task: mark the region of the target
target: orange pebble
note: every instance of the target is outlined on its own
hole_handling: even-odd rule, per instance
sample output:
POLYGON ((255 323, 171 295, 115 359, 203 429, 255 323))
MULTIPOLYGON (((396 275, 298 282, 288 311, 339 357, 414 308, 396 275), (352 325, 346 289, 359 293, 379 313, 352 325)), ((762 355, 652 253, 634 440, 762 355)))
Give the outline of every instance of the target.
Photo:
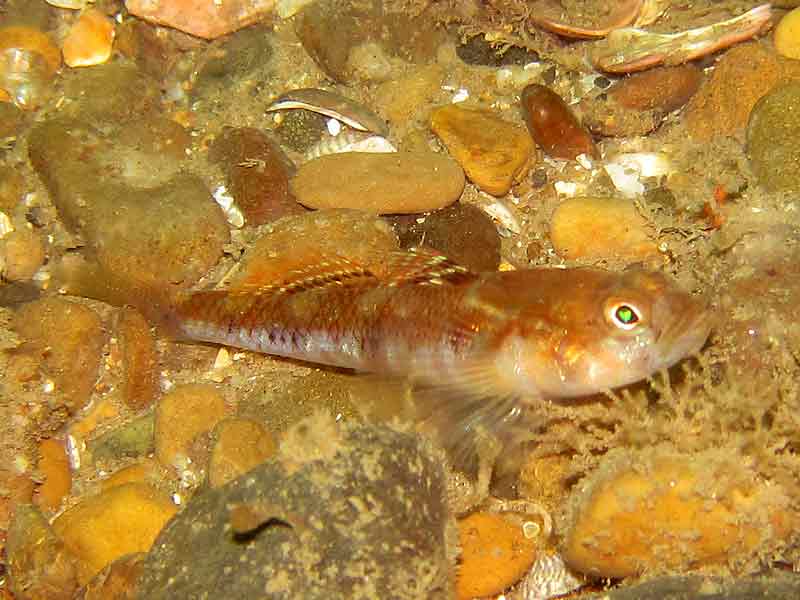
POLYGON ((44 479, 43 483, 39 486, 35 500, 37 505, 44 510, 53 510, 59 507, 65 495, 69 493, 71 486, 71 474, 69 462, 63 443, 54 439, 44 439, 39 446, 39 458, 38 468, 44 479))
POLYGON ((29 51, 42 56, 50 73, 57 71, 61 63, 61 56, 57 48, 46 34, 36 29, 24 26, 11 26, 0 29, 0 53, 10 49, 29 51))
POLYGON ((498 514, 485 512, 476 512, 458 521, 460 545, 462 550, 456 584, 457 598, 461 600, 498 594, 521 579, 530 568, 537 554, 536 541, 525 537, 522 527, 512 523, 498 514))
POLYGON ((105 63, 110 57, 115 35, 114 23, 96 9, 88 9, 82 13, 77 22, 73 25, 64 42, 62 50, 65 63, 71 67, 91 66, 105 63))

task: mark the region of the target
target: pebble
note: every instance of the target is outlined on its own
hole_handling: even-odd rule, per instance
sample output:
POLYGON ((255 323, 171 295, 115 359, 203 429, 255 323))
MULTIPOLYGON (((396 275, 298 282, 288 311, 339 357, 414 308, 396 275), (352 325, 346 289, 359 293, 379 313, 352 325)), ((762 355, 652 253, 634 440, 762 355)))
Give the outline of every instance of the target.
POLYGON ((709 600, 718 598, 728 600, 793 600, 800 597, 800 581, 795 573, 786 572, 779 568, 765 570, 756 576, 718 577, 711 577, 707 575, 678 575, 649 578, 645 581, 628 586, 619 586, 596 593, 581 596, 581 600, 631 600, 648 599, 671 600, 709 600))
POLYGON ((512 184, 522 176, 528 167, 533 147, 530 137, 525 130, 500 118, 488 111, 464 108, 453 104, 434 109, 430 119, 431 128, 442 140, 449 151, 461 165, 469 179, 481 190, 496 196, 504 196, 510 189, 512 184))
POLYGON ((155 398, 157 390, 157 357, 154 337, 149 323, 138 311, 131 307, 123 307, 118 312, 114 323, 116 336, 121 358, 122 372, 122 381, 121 388, 123 401, 132 411, 141 411, 150 406, 155 398))
POLYGON ((734 135, 745 128, 752 110, 758 100, 778 84, 800 80, 800 62, 784 58, 759 43, 753 42, 738 45, 725 52, 717 64, 710 77, 706 78, 697 93, 688 104, 685 114, 686 129, 694 140, 705 141, 720 135, 734 135))
POLYGON ((291 190, 300 203, 311 208, 353 208, 381 214, 398 213, 416 213, 438 209, 453 203, 460 197, 465 183, 464 174, 459 164, 448 157, 430 152, 399 152, 395 153, 343 153, 324 156, 302 165, 290 184, 291 190))
POLYGON ((101 490, 105 491, 111 488, 129 483, 146 483, 157 480, 160 475, 158 462, 150 458, 145 458, 138 462, 134 463, 120 469, 105 479, 100 482, 101 490))
POLYGON ((22 504, 16 508, 9 530, 5 553, 10 586, 16 600, 70 600, 78 586, 76 562, 37 507, 22 504))
POLYGON ((52 380, 53 386, 47 405, 56 410, 62 406, 72 413, 78 411, 88 403, 93 390, 107 337, 100 319, 94 311, 80 304, 57 297, 49 297, 23 305, 15 314, 12 326, 26 343, 21 351, 38 359, 43 377, 52 380))
POLYGON ((667 114, 685 105, 698 90, 703 78, 702 70, 691 64, 669 67, 659 67, 643 72, 630 75, 612 85, 605 94, 597 98, 583 100, 580 105, 585 124, 593 133, 609 136, 621 136, 646 135, 658 127, 667 114))
MULTIPOLYGON (((15 137, 21 129, 24 122, 24 114, 22 110, 15 105, 5 101, 0 101, 0 139, 11 137, 15 137)), ((6 92, 0 87, 0 98, 6 92)), ((0 186, 2 183, 2 178, 0 178, 0 186)), ((6 169, 10 169, 10 167, 3 167, 6 169)))
POLYGON ((162 532, 146 558, 139 586, 139 597, 153 600, 223 596, 231 598, 345 598, 356 600, 376 598, 445 600, 450 597, 450 579, 455 552, 454 525, 446 504, 443 456, 420 436, 398 432, 386 427, 334 422, 330 417, 320 415, 303 421, 286 433, 277 456, 227 485, 206 490, 194 496, 162 532))
MULTIPOLYGON (((440 94, 448 74, 446 70, 439 64, 432 64, 419 67, 410 71, 405 74, 382 83, 377 87, 375 105, 380 107, 381 114, 391 123, 403 124, 407 126, 416 121, 423 122, 426 112, 420 108, 428 106, 433 98, 440 94)), ((405 143, 400 145, 405 148, 405 143)))
POLYGON ((265 134, 255 128, 239 128, 225 127, 220 135, 212 144, 209 151, 209 159, 221 165, 226 174, 227 190, 233 198, 236 205, 242 212, 248 225, 258 226, 286 215, 304 212, 303 208, 297 204, 289 189, 289 178, 295 168, 279 146, 265 134))
POLYGON ((448 207, 433 212, 421 219, 414 216, 399 216, 391 217, 403 248, 408 248, 423 245, 436 249, 459 264, 476 272, 493 271, 497 269, 500 263, 501 239, 494 221, 482 210, 470 204, 459 202, 448 207))
POLYGON ((774 31, 774 43, 776 51, 781 55, 787 58, 794 59, 800 59, 800 8, 796 8, 783 16, 774 31))
POLYGON ((274 39, 271 28, 261 25, 256 25, 236 32, 214 44, 206 45, 204 51, 196 60, 196 73, 192 77, 191 95, 193 99, 214 101, 211 97, 227 94, 233 88, 240 88, 245 80, 262 80, 272 75, 270 60, 273 54, 272 40, 274 39))
POLYGON ((136 600, 137 579, 141 576, 143 560, 146 555, 140 552, 123 556, 110 564, 101 571, 89 582, 77 592, 73 600, 136 600))
POLYGON ((800 137, 800 81, 774 88, 770 93, 760 99, 753 108, 747 128, 747 151, 751 166, 759 183, 769 191, 778 192, 800 192, 800 146, 797 142, 800 137))
POLYGON ((61 53, 48 36, 38 28, 21 25, 14 25, 0 28, 0 90, 4 91, 5 101, 11 101, 19 108, 26 111, 35 110, 44 104, 50 95, 51 82, 61 64, 61 53))
POLYGON ((219 422, 211 434, 215 440, 209 461, 208 476, 209 484, 213 487, 218 487, 227 483, 260 464, 272 456, 276 450, 276 443, 271 433, 260 423, 253 420, 231 418, 219 422))
MULTIPOLYGON (((10 214, 16 207, 22 198, 26 185, 24 177, 20 174, 18 170, 10 166, 0 166, 0 211, 6 211, 10 214)), ((0 110, 4 106, 11 106, 0 104, 0 110)))
POLYGON ((63 42, 62 51, 65 64, 70 67, 82 67, 103 64, 110 58, 115 34, 114 22, 97 9, 89 9, 82 12, 78 20, 74 23, 63 42))
POLYGON ((555 250, 563 258, 589 261, 606 260, 618 260, 629 262, 656 260, 660 255, 656 244, 651 237, 646 219, 637 211, 633 202, 611 198, 587 197, 567 199, 559 205, 553 215, 550 228, 550 236, 555 250))
POLYGON ((708 451, 685 455, 657 448, 640 456, 623 451, 616 453, 582 485, 573 499, 563 546, 563 557, 568 565, 580 572, 600 577, 617 578, 636 576, 643 572, 684 571, 709 565, 742 564, 758 555, 767 555, 782 545, 797 525, 797 515, 790 507, 790 497, 778 482, 763 482, 746 458, 729 449, 708 451))
POLYGON ((532 138, 546 155, 571 161, 581 154, 596 158, 600 156, 590 134, 582 125, 571 109, 558 94, 547 87, 537 84, 530 84, 524 88, 521 94, 521 103, 523 115, 532 138))
POLYGON ((8 529, 12 514, 18 505, 27 505, 32 503, 34 491, 34 483, 28 473, 21 473, 4 468, 0 468, 0 541, 2 541, 3 537, 8 529))
POLYGON ((297 15, 295 22, 295 30, 306 51, 326 74, 336 80, 344 83, 367 77, 373 80, 380 80, 391 76, 394 71, 390 65, 396 61, 421 64, 434 60, 439 46, 445 38, 443 30, 437 26, 435 20, 422 16, 415 17, 408 15, 406 11, 389 11, 377 2, 343 5, 336 0, 319 0, 311 4, 297 15), (388 63, 387 68, 375 68, 376 63, 388 63))
POLYGON ((225 415, 225 402, 217 388, 211 385, 201 384, 187 384, 176 387, 162 397, 156 407, 155 418, 155 455, 159 462, 166 467, 179 468, 182 460, 193 457, 193 446, 199 436, 209 433, 225 415))
POLYGON ((91 123, 98 122, 105 124, 118 125, 132 120, 136 121, 134 128, 143 128, 142 116, 151 112, 159 106, 161 92, 159 82, 132 64, 124 62, 108 62, 89 69, 75 69, 66 71, 63 75, 64 95, 72 100, 63 106, 61 114, 91 123))
POLYGON ((399 249, 398 240, 390 225, 380 218, 362 211, 350 209, 325 209, 286 217, 267 225, 263 235, 248 248, 236 272, 230 279, 230 287, 267 285, 283 279, 290 271, 303 270, 319 262, 321 257, 342 256, 355 263, 369 266, 386 254, 399 249))
POLYGON ((96 495, 84 498, 76 505, 60 515, 53 523, 53 527, 66 546, 78 560, 78 581, 83 586, 109 563, 126 554, 147 551, 164 525, 176 513, 176 508, 167 495, 146 484, 130 483, 111 488, 96 495))
POLYGON ((104 269, 127 281, 157 284, 168 282, 194 283, 217 262, 230 235, 224 214, 212 198, 205 184, 198 177, 179 171, 179 163, 170 159, 169 152, 159 152, 156 147, 122 146, 112 133, 102 133, 85 122, 52 120, 38 124, 29 134, 29 155, 34 168, 43 180, 66 228, 84 237, 89 250, 104 269), (125 170, 117 169, 116 165, 125 165, 125 170))
POLYGON ((35 502, 39 508, 45 511, 53 511, 59 508, 64 498, 71 490, 72 478, 69 461, 63 442, 50 438, 42 440, 39 444, 39 460, 37 466, 38 473, 42 480, 36 491, 35 502))
POLYGON ((10 281, 29 281, 45 262, 46 253, 43 241, 40 235, 34 231, 25 228, 21 228, 11 232, 0 239, 0 264, 2 264, 2 277, 10 281))
POLYGON ((152 452, 154 447, 154 418, 152 413, 148 413, 117 427, 87 442, 87 449, 91 457, 92 462, 98 465, 112 464, 126 457, 137 457, 144 456, 152 452))
POLYGON ((125 6, 129 13, 152 23, 180 30, 191 35, 207 39, 216 39, 260 20, 275 9, 275 0, 226 0, 222 2, 198 2, 194 0, 125 0, 125 6))
POLYGON ((528 572, 536 557, 538 549, 536 541, 525 536, 522 525, 511 522, 498 514, 486 512, 476 512, 458 521, 459 539, 461 550, 456 586, 456 596, 460 600, 499 594, 518 581, 528 572))

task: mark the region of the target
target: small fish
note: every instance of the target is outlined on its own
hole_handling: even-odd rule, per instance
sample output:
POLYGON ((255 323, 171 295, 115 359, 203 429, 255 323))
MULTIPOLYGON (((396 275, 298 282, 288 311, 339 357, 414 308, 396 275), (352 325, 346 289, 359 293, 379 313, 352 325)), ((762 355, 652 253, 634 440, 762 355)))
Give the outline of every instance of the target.
POLYGON ((351 152, 365 152, 372 153, 379 152, 388 153, 398 151, 385 137, 363 132, 348 130, 342 132, 335 136, 326 136, 304 153, 304 159, 309 160, 332 154, 351 152))
POLYGON ((349 126, 360 131, 373 132, 385 138, 389 133, 386 123, 376 114, 364 106, 351 99, 331 91, 315 88, 300 88, 284 93, 266 108, 266 112, 295 109, 304 109, 337 119, 349 126))
POLYGON ((366 266, 341 258, 320 260, 280 282, 264 286, 251 284, 240 288, 182 292, 158 299, 151 297, 138 303, 141 311, 181 339, 229 345, 267 354, 372 373, 401 376, 453 393, 457 403, 457 426, 462 433, 479 425, 492 431, 510 424, 527 404, 545 399, 560 400, 584 396, 636 382, 700 350, 710 332, 709 315, 703 303, 682 290, 663 274, 635 269, 620 273, 588 268, 551 268, 475 273, 432 250, 418 249, 408 252, 394 252, 366 266))
POLYGON ((448 391, 461 402, 458 428, 467 429, 480 425, 492 431, 509 424, 525 404, 544 399, 562 400, 591 394, 636 382, 700 349, 709 334, 709 316, 703 305, 661 274, 637 270, 621 273, 592 269, 542 269, 473 273, 436 252, 420 250, 390 255, 381 266, 368 269, 341 259, 323 262, 279 284, 250 289, 197 291, 182 296, 172 305, 170 317, 180 338, 219 343, 254 351, 365 372, 404 376, 448 391))

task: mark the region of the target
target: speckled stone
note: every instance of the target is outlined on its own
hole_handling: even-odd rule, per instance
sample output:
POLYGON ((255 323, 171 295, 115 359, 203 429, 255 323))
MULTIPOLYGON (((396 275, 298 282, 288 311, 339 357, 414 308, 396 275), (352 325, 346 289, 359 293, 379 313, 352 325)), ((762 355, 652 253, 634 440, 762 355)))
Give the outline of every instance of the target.
POLYGON ((382 427, 335 423, 332 418, 319 416, 303 421, 285 435, 279 455, 226 485, 197 494, 163 530, 146 558, 138 592, 139 600, 209 597, 250 598, 301 598, 308 600, 392 598, 399 600, 443 600, 451 597, 451 570, 455 546, 453 522, 446 505, 442 457, 419 437, 382 427))
POLYGON ((461 164, 470 180, 481 190, 496 196, 505 195, 510 189, 515 180, 520 177, 528 165, 533 149, 533 142, 525 129, 504 120, 488 111, 464 108, 458 105, 446 105, 435 110, 430 117, 431 128, 442 140, 456 160, 461 164))
POLYGON ((451 204, 460 197, 465 183, 464 174, 460 166, 447 156, 428 152, 399 152, 395 153, 343 153, 324 156, 302 165, 291 182, 291 189, 298 201, 311 208, 353 208, 380 214, 423 212, 438 209, 451 204))
POLYGON ((402 247, 407 248, 423 245, 436 249, 461 265, 477 272, 496 270, 500 262, 501 239, 495 223, 485 212, 473 205, 459 202, 421 218, 410 216, 400 216, 390 217, 399 236, 402 247))
POLYGON ((760 184, 770 191, 800 192, 800 103, 800 81, 776 88, 756 104, 750 116, 747 131, 747 150, 751 164, 760 184))
POLYGON ((56 119, 39 123, 29 134, 29 157, 36 171, 43 180, 66 227, 71 231, 83 235, 91 254, 104 268, 122 278, 140 282, 180 282, 185 285, 193 283, 217 262, 230 235, 225 217, 204 183, 197 177, 182 171, 176 156, 156 146, 144 147, 119 143, 119 138, 86 122, 56 119))
POLYGON ((222 133, 213 143, 209 152, 209 158, 219 164, 226 173, 228 189, 238 207, 244 215, 246 224, 257 226, 290 214, 305 212, 297 203, 289 191, 289 178, 295 168, 282 149, 264 133, 254 128, 239 128, 225 127, 222 133))

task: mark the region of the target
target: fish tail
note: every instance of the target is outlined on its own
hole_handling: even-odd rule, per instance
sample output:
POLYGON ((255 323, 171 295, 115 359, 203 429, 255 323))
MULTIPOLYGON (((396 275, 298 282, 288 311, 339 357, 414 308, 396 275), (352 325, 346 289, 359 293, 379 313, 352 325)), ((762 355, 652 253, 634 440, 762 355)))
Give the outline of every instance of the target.
POLYGON ((121 275, 103 264, 77 256, 67 256, 51 270, 51 280, 60 293, 99 300, 115 306, 131 306, 138 310, 150 323, 169 336, 175 336, 178 332, 178 325, 175 314, 175 307, 181 296, 181 291, 170 289, 169 284, 152 281, 136 280, 121 275))

